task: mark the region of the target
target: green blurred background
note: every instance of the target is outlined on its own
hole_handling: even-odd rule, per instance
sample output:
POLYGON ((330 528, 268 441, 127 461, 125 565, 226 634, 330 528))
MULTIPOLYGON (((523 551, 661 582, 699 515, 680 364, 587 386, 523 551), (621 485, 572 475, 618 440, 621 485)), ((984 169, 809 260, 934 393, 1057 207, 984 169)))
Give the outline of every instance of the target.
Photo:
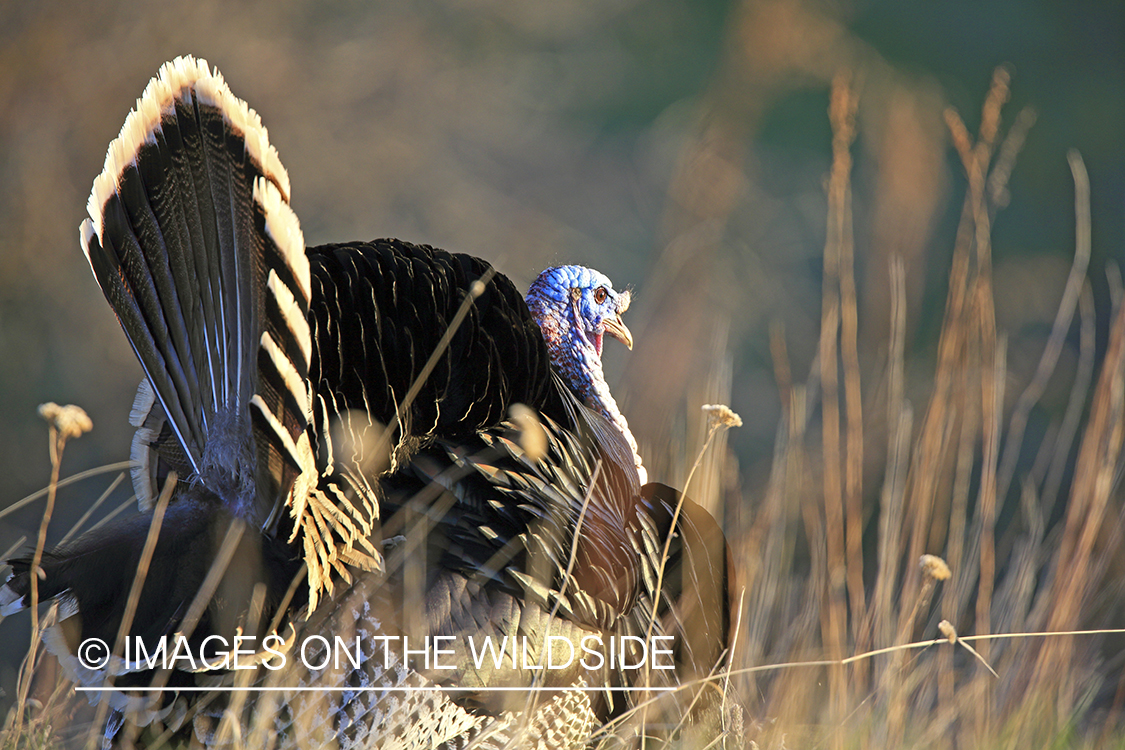
MULTIPOLYGON (((309 243, 394 236, 485 257, 524 287, 546 265, 575 262, 597 267, 637 296, 627 319, 639 344, 631 355, 618 346, 607 352, 608 372, 656 478, 681 485, 699 442, 698 405, 728 398, 747 424, 731 434, 716 476, 728 517, 750 512, 767 476, 780 407, 768 339, 771 326, 783 326, 795 378, 803 379, 817 348, 831 135, 827 115, 829 83, 839 71, 851 71, 861 96, 853 179, 861 353, 866 386, 877 387, 889 321, 888 263, 896 255, 905 259, 910 293, 908 358, 917 392, 925 394, 965 182, 941 115, 952 105, 973 132, 995 66, 1010 65, 1013 101, 1005 108, 1005 127, 1024 106, 1038 113, 1011 179, 1009 203, 995 221, 993 241, 998 324, 1009 335, 1010 392, 1017 393, 1034 370, 1063 288, 1074 245, 1073 190, 1066 149, 1079 149, 1090 172, 1093 206, 1093 282, 1104 340, 1111 285, 1105 270, 1125 258, 1125 3, 1105 1, 759 0, 702 3, 685 0, 479 0, 149 3, 8 0, 0 6, 0 421, 0 509, 48 483, 47 429, 34 411, 41 402, 78 403, 93 417, 94 432, 67 447, 63 475, 128 458, 128 410, 141 372, 80 253, 77 230, 93 178, 130 107, 162 61, 192 53, 220 68, 234 92, 259 112, 292 179, 293 204, 309 243)), ((29 630, 26 616, 0 623, 0 716, 6 708, 29 630)), ((49 540, 58 540, 109 483, 111 474, 60 490, 49 540)), ((0 552, 36 533, 42 502, 0 518, 0 552)), ((1040 409, 1062 411, 1075 358, 1072 341, 1040 409)), ((105 505, 111 508, 129 498, 123 485, 105 505)))

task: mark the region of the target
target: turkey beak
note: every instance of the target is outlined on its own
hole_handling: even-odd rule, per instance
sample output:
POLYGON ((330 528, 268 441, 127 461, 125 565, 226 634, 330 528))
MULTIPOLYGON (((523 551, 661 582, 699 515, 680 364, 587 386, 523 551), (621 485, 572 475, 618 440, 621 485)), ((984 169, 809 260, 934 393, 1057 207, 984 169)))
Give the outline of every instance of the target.
POLYGON ((631 333, 620 317, 620 314, 612 318, 606 319, 604 324, 605 332, 622 342, 628 349, 632 350, 633 346, 633 339, 631 333))

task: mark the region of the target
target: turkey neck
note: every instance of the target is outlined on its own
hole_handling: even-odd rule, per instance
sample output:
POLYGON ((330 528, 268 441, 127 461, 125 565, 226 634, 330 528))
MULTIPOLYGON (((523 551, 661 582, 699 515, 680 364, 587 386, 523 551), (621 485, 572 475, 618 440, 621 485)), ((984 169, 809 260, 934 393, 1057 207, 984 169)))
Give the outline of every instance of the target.
MULTIPOLYGON (((631 449, 641 485, 647 484, 647 473, 638 452, 638 445, 604 377, 600 353, 594 343, 577 322, 561 320, 546 304, 536 301, 531 308, 533 316, 539 324, 548 348, 552 365, 560 372, 585 404, 602 415, 618 428, 631 449)), ((577 319, 577 313, 571 304, 566 307, 577 319)))

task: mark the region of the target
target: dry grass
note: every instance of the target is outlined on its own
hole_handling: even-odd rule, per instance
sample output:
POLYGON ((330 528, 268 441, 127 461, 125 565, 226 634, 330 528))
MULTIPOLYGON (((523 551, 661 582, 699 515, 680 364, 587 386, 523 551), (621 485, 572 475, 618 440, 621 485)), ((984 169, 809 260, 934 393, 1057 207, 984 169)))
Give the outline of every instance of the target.
POLYGON ((1014 632, 1070 632, 1114 621, 1116 587, 1107 575, 1120 538, 1117 485, 1122 459, 1125 381, 1125 311, 1116 310, 1093 396, 1088 399, 1089 371, 1095 358, 1092 308, 1086 273, 1089 256, 1089 190, 1080 156, 1071 153, 1078 229, 1074 262, 1052 332, 1034 377, 1017 399, 1007 399, 1006 336, 997 329, 990 250, 991 223, 1023 137, 1034 118, 1025 111, 1004 134, 1001 114, 1008 95, 1008 74, 1001 68, 993 79, 975 140, 952 109, 945 115, 969 185, 955 247, 935 370, 920 421, 906 391, 904 273, 896 260, 888 270, 892 305, 886 363, 873 387, 861 388, 855 343, 848 149, 853 137, 855 95, 844 76, 837 79, 831 101, 835 159, 828 183, 829 209, 819 356, 807 387, 793 382, 783 338, 774 336, 779 392, 789 395, 768 492, 755 520, 735 539, 747 564, 749 648, 741 650, 735 673, 769 663, 804 663, 767 674, 747 672, 732 680, 758 723, 750 734, 761 747, 1015 747, 1122 742, 1118 721, 1122 692, 1100 649, 1102 633, 1008 638, 1014 632), (1066 413, 1037 446, 1023 444, 1028 418, 1052 375, 1077 309, 1081 311, 1081 359, 1066 413), (862 473, 873 457, 863 453, 883 431, 886 448, 877 500, 860 507, 862 473), (926 553, 941 555, 953 571, 950 580, 938 580, 916 563, 926 553), (977 653, 937 647, 941 633, 956 642, 956 633, 978 636, 977 653), (1076 435, 1080 443, 1069 493, 1063 490, 1062 479, 1076 435), (809 573, 794 570, 793 549, 808 545, 809 573), (1062 524, 1049 525, 1060 490, 1067 509, 1062 524), (870 649, 879 655, 844 662, 841 656, 870 649), (1038 456, 1031 468, 1016 468, 1020 454, 1038 456), (859 532, 864 529, 871 569, 866 570, 859 532), (918 638, 935 638, 919 650, 905 647, 918 638), (803 529, 788 511, 800 507, 803 529))
MULTIPOLYGON (((849 75, 835 78, 829 115, 834 132, 818 353, 806 382, 796 379, 782 325, 774 326, 770 345, 783 411, 768 485, 752 513, 740 513, 727 527, 740 575, 733 648, 710 679, 724 695, 723 735, 715 741, 768 748, 1121 746, 1125 680, 1103 649, 1104 625, 1120 624, 1114 582, 1123 511, 1118 487, 1125 430, 1125 306, 1116 305, 1102 353, 1096 346, 1097 324, 1087 272, 1090 254, 1089 188, 1080 156, 1071 153, 1077 232, 1074 260, 1047 345, 1031 380, 1013 398, 1005 334, 997 325, 990 232, 1021 144, 1035 117, 1027 110, 1003 127, 1009 75, 1000 69, 985 99, 975 137, 952 109, 945 118, 966 178, 967 192, 953 251, 943 320, 931 377, 919 376, 920 363, 907 361, 908 283, 904 260, 894 257, 885 271, 890 303, 883 359, 877 367, 862 359, 852 220, 851 157, 861 99, 849 75), (1036 444, 1025 442, 1029 417, 1051 379, 1078 312, 1079 355, 1066 410, 1036 444)), ((35 639, 24 662, 18 704, 8 718, 0 747, 48 747, 91 718, 41 652, 35 639)), ((712 427, 703 445, 716 444, 705 462, 702 449, 685 475, 702 479, 693 494, 708 507, 721 509, 723 446, 712 427)), ((716 368, 704 390, 729 390, 729 375, 716 368)), ((48 496, 59 486, 59 445, 48 496)))

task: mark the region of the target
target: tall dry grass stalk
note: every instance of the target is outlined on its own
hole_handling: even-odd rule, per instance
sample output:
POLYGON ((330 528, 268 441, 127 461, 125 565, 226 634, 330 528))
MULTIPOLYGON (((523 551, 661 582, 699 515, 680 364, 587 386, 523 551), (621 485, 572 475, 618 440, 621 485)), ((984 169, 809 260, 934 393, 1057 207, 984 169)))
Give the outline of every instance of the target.
MULTIPOLYGON (((59 677, 55 665, 48 663, 40 649, 41 639, 38 584, 40 579, 38 573, 45 549, 48 526, 52 517, 58 490, 61 486, 77 479, 60 480, 62 458, 67 442, 92 430, 92 422, 83 409, 73 405, 62 406, 47 402, 39 407, 39 415, 47 421, 49 454, 51 466, 50 480, 47 488, 5 510, 4 514, 33 499, 46 495, 46 503, 41 519, 31 562, 31 606, 32 633, 28 651, 22 662, 17 681, 17 693, 14 705, 5 719, 0 736, 0 747, 19 746, 30 738, 32 745, 51 742, 53 738, 52 722, 57 719, 56 710, 65 713, 63 696, 67 691, 67 685, 59 677), (46 685, 46 692, 40 691, 44 699, 30 697, 33 685, 41 674, 39 682, 46 685)), ((53 609, 42 626, 49 626, 53 620, 53 609)))
POLYGON ((1096 321, 1089 281, 1089 188, 1080 156, 1071 152, 1077 232, 1074 258, 1049 337, 1031 379, 1012 396, 1006 333, 998 328, 991 255, 992 223, 1007 200, 1007 182, 1035 114, 1024 109, 1005 130, 1003 108, 1009 97, 1009 73, 999 68, 985 99, 975 137, 953 109, 944 114, 968 186, 954 248, 934 369, 918 420, 913 401, 922 391, 917 363, 908 361, 906 271, 898 259, 888 269, 891 311, 885 365, 879 370, 855 355, 855 313, 849 177, 856 97, 842 76, 833 85, 830 111, 834 159, 828 181, 828 222, 819 352, 806 386, 794 381, 781 326, 770 336, 778 387, 785 408, 769 485, 748 530, 733 533, 746 566, 748 646, 740 651, 735 670, 758 668, 765 662, 790 664, 780 671, 754 672, 732 681, 759 722, 753 736, 761 747, 1038 746, 1057 741, 1088 743, 1121 736, 1114 717, 1125 701, 1125 683, 1100 664, 1098 634, 1006 639, 1004 633, 1078 631, 1105 623, 1121 625, 1108 572, 1121 536, 1120 470, 1125 439, 1125 311, 1116 310, 1104 358, 1096 362, 1096 321), (1078 314, 1076 363, 1066 412, 1031 444, 1026 429, 1074 329, 1078 314), (959 648, 904 649, 906 644, 945 635, 959 648), (936 554, 948 562, 949 579, 917 561, 936 554), (882 477, 881 489, 864 494, 864 475, 882 477), (1067 506, 1062 523, 1051 526, 1057 502, 1067 506), (1095 368, 1100 370, 1092 398, 1086 399, 1095 368), (874 658, 841 659, 873 649, 874 658), (793 523, 792 508, 799 508, 804 524, 793 523), (970 653, 965 637, 981 637, 970 653), (813 439, 819 415, 820 445, 813 439))

